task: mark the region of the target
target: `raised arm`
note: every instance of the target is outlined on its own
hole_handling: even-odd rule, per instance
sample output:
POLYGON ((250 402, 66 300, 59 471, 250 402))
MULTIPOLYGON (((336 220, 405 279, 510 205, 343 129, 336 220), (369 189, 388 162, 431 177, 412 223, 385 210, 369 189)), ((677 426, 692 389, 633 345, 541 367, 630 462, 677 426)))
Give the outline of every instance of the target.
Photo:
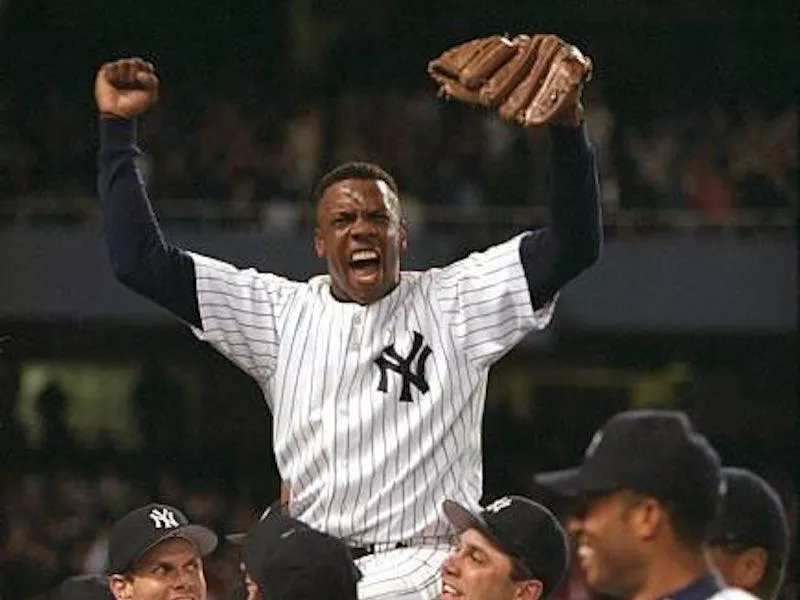
POLYGON ((448 49, 429 63, 428 71, 439 87, 439 95, 473 105, 481 105, 497 112, 501 118, 528 128, 549 126, 552 138, 554 181, 550 225, 527 236, 521 241, 520 252, 532 304, 535 309, 544 307, 560 288, 599 258, 602 242, 602 232, 598 202, 598 181, 594 157, 583 121, 581 98, 584 83, 590 79, 593 67, 591 59, 574 46, 555 35, 532 33, 510 37, 495 35, 468 41, 448 49))
POLYGON ((586 124, 575 127, 564 125, 551 125, 553 184, 553 194, 550 201, 550 224, 546 227, 535 231, 521 240, 520 252, 533 306, 539 308, 548 302, 564 285, 598 260, 601 253, 603 236, 599 200, 599 188, 595 157, 589 141, 586 124))
POLYGON ((135 163, 140 151, 137 145, 137 118, 156 103, 158 96, 158 81, 152 64, 138 58, 130 58, 104 64, 97 73, 94 93, 99 116, 100 147, 98 155, 98 191, 107 245, 114 274, 121 283, 154 301, 191 325, 202 328, 197 299, 194 262, 184 251, 167 243, 162 234, 149 201, 145 182, 135 163))

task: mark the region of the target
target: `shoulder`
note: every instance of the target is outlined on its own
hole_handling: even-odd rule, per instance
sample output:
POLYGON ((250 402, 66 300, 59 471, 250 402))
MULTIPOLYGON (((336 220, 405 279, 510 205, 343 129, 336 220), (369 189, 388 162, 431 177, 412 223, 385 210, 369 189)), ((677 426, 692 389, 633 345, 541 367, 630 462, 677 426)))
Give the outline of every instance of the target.
POLYGON ((310 278, 305 285, 307 286, 309 291, 313 293, 319 293, 331 289, 331 277, 326 274, 324 275, 317 275, 310 278))

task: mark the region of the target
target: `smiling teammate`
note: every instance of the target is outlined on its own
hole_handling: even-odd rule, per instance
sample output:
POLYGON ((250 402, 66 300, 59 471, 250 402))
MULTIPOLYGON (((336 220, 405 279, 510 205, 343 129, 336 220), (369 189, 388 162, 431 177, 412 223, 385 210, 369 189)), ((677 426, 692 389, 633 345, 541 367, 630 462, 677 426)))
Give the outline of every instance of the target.
MULTIPOLYGON (((159 83, 152 64, 133 58, 107 63, 96 73, 95 98, 100 117, 99 192, 112 268, 120 281, 168 309, 258 382, 273 416, 274 451, 280 474, 290 490, 290 515, 349 543, 363 573, 358 597, 435 598, 440 591, 439 568, 448 551, 451 528, 439 505, 444 497, 476 509, 482 493, 481 424, 489 368, 529 332, 548 325, 558 290, 599 258, 601 242, 596 166, 585 126, 551 126, 554 189, 551 226, 521 235, 447 266, 420 272, 401 271, 400 259, 408 240, 395 180, 380 167, 366 163, 347 163, 323 176, 313 195, 316 206, 315 251, 327 264, 327 273, 299 283, 276 274, 247 270, 167 244, 157 224, 137 166, 136 118, 156 103, 159 83)), ((581 123, 579 97, 571 108, 576 123, 581 123)))
POLYGON ((458 533, 454 548, 442 565, 442 600, 454 600, 458 598, 473 600, 546 600, 556 590, 566 574, 569 564, 569 548, 567 534, 553 513, 544 506, 524 497, 511 495, 499 498, 476 514, 452 501, 445 501, 443 509, 458 533))
POLYGON ((576 501, 570 526, 577 548, 577 556, 589 587, 596 592, 627 600, 756 600, 750 593, 726 587, 713 571, 704 553, 705 541, 719 506, 724 489, 719 456, 703 435, 696 431, 685 412, 667 410, 633 410, 621 412, 610 418, 594 436, 579 467, 543 474, 539 482, 576 501))

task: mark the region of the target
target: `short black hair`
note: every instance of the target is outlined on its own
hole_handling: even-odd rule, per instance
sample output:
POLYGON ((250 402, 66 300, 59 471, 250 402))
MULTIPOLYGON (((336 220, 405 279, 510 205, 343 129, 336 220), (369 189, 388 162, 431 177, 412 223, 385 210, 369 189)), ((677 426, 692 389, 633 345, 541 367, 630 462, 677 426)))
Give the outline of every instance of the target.
POLYGON ((399 197, 399 191, 396 183, 393 177, 383 168, 373 163, 356 161, 342 164, 334 168, 323 175, 313 190, 312 199, 313 204, 316 206, 322 197, 326 189, 335 183, 348 179, 375 180, 384 181, 394 193, 399 197))

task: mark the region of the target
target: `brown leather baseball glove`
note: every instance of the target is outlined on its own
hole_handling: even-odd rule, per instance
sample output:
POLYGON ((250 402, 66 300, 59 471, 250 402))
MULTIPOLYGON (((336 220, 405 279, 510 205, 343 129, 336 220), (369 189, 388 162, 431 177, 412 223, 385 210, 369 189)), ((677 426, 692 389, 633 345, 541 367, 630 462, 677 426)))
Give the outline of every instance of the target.
POLYGON ((520 34, 510 39, 505 36, 495 35, 466 42, 447 50, 428 63, 428 72, 439 85, 439 95, 469 104, 496 108, 501 117, 528 127, 551 123, 576 127, 582 121, 583 111, 581 96, 583 84, 591 78, 592 62, 578 48, 551 34, 520 34))

